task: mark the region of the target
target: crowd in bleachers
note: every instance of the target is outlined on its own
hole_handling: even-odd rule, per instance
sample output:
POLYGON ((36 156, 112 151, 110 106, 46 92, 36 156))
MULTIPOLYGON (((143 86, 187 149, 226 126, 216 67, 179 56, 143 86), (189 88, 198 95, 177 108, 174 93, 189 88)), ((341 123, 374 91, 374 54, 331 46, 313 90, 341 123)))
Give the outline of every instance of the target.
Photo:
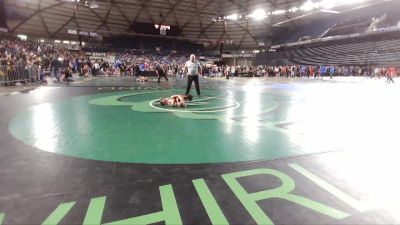
POLYGON ((0 79, 1 83, 10 84, 17 82, 22 82, 45 81, 44 78, 45 73, 50 73, 54 80, 72 80, 72 72, 79 72, 82 76, 86 70, 88 72, 91 62, 88 57, 84 56, 81 52, 74 52, 63 50, 55 50, 53 45, 30 41, 23 41, 16 39, 6 38, 8 39, 1 39, 0 46, 0 79))
MULTIPOLYGON (((132 75, 139 76, 145 71, 155 71, 157 66, 163 68, 166 74, 170 76, 183 76, 183 66, 188 59, 187 54, 175 52, 171 52, 135 50, 127 50, 116 54, 115 60, 110 62, 99 59, 91 59, 81 51, 77 51, 55 50, 52 45, 37 42, 27 41, 22 41, 15 39, 3 39, 0 43, 0 82, 4 83, 18 81, 32 82, 33 81, 44 81, 44 77, 45 73, 49 73, 54 80, 72 80, 72 74, 76 73, 80 76, 102 75, 115 76, 115 75, 126 76, 132 75)), ((224 76, 228 77, 235 76, 266 77, 306 77, 341 76, 377 76, 379 77, 388 75, 389 67, 356 64, 350 65, 344 63, 341 65, 332 65, 326 66, 320 62, 313 64, 318 66, 310 66, 310 63, 304 64, 298 64, 290 63, 285 66, 273 64, 254 66, 231 66, 203 65, 203 76, 215 77, 216 76, 224 76)), ((350 51, 348 47, 344 48, 334 48, 335 52, 342 51, 341 55, 345 55, 344 51, 350 51)), ((391 74, 393 75, 400 74, 399 68, 393 68, 391 74)), ((393 49, 397 43, 396 39, 393 43, 381 43, 382 45, 393 44, 393 49)), ((380 45, 380 42, 375 42, 374 47, 380 45)), ((304 57, 309 59, 313 56, 304 57)), ((308 51, 313 51, 311 47, 308 51)))
POLYGON ((80 76, 87 76, 106 75, 110 76, 119 75, 123 76, 132 75, 138 76, 145 71, 154 71, 157 65, 162 67, 169 75, 183 74, 183 66, 188 59, 189 52, 182 51, 178 52, 174 51, 148 50, 125 50, 119 49, 114 61, 109 61, 101 59, 97 57, 92 58, 84 53, 84 51, 71 51, 59 49, 56 50, 52 44, 45 44, 40 42, 26 41, 22 41, 18 39, 9 38, 0 40, 0 83, 26 82, 39 81, 43 80, 45 74, 50 74, 53 80, 72 80, 72 74, 76 73, 80 76))
POLYGON ((155 70, 156 65, 160 65, 169 73, 177 74, 178 70, 182 73, 182 67, 187 60, 187 56, 175 52, 163 53, 159 51, 127 50, 116 55, 115 61, 111 62, 100 59, 94 59, 84 54, 84 51, 70 51, 59 49, 55 50, 53 45, 30 41, 22 41, 17 39, 7 38, 0 41, 0 83, 5 83, 43 81, 46 73, 51 75, 53 80, 72 80, 72 74, 76 73, 80 76, 102 75, 106 75, 110 76, 115 75, 138 75, 144 71, 155 70))
POLYGON ((49 64, 50 60, 48 56, 53 53, 49 47, 47 46, 27 41, 22 41, 6 39, 2 39, 0 43, 0 68, 1 74, 0 81, 4 81, 13 79, 24 80, 29 80, 29 78, 36 79, 39 77, 39 73, 42 68, 47 64, 49 64))
POLYGON ((173 51, 173 52, 150 51, 138 50, 126 50, 125 52, 117 54, 112 74, 131 75, 140 75, 141 72, 146 71, 154 71, 158 65, 166 71, 166 73, 171 75, 173 74, 175 75, 183 72, 182 70, 185 63, 188 59, 188 54, 184 54, 173 51))

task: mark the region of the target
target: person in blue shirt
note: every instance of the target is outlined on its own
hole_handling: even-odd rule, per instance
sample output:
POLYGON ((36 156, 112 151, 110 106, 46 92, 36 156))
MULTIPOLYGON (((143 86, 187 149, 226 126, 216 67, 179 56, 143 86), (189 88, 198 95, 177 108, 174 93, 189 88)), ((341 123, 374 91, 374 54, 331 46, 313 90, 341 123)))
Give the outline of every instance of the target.
POLYGON ((327 70, 326 66, 322 65, 324 66, 321 66, 321 76, 325 76, 325 75, 327 71, 327 70))
POLYGON ((306 71, 306 67, 304 65, 300 67, 300 75, 301 77, 305 76, 306 71))

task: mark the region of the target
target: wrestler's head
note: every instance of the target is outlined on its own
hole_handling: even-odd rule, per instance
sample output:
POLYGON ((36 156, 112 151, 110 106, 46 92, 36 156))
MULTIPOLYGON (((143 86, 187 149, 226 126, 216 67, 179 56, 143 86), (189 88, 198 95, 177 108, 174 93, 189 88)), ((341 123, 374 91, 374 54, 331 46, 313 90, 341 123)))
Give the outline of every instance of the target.
POLYGON ((163 106, 167 105, 168 101, 168 98, 161 98, 160 101, 160 105, 163 106))

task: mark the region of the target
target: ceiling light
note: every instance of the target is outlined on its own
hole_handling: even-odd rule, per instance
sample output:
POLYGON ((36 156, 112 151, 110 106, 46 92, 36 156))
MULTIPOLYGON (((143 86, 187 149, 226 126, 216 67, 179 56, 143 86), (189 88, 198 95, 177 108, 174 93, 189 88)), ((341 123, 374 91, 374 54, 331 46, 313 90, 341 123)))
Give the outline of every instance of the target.
POLYGON ((251 17, 255 20, 261 20, 265 18, 266 14, 266 12, 262 9, 256 9, 251 15, 251 17))
POLYGON ((272 15, 280 15, 285 13, 285 10, 276 10, 272 12, 272 15))
POLYGON ((24 41, 27 40, 27 35, 19 34, 18 33, 17 37, 22 40, 24 41))
POLYGON ((311 0, 309 0, 303 4, 300 8, 301 10, 306 11, 310 11, 314 9, 315 7, 314 1, 313 3, 311 0))
POLYGON ((337 5, 340 0, 339 1, 335 0, 322 0, 322 1, 318 3, 318 7, 319 6, 324 9, 331 9, 335 6, 337 5))
POLYGON ((237 20, 238 19, 238 15, 236 13, 234 14, 229 15, 228 14, 227 19, 232 20, 237 20))
POLYGON ((348 4, 361 3, 359 2, 367 1, 365 0, 345 0, 347 1, 342 0, 343 3, 348 4))

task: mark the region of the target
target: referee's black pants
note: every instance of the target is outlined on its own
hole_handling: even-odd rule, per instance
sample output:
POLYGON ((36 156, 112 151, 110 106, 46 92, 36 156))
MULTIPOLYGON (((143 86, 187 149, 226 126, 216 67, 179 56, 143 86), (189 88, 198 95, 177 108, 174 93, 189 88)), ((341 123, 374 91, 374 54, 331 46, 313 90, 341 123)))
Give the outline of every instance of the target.
POLYGON ((196 89, 198 95, 200 95, 200 91, 199 80, 198 75, 188 75, 187 78, 188 76, 187 82, 186 93, 184 94, 188 95, 190 91, 192 83, 194 80, 196 89))

